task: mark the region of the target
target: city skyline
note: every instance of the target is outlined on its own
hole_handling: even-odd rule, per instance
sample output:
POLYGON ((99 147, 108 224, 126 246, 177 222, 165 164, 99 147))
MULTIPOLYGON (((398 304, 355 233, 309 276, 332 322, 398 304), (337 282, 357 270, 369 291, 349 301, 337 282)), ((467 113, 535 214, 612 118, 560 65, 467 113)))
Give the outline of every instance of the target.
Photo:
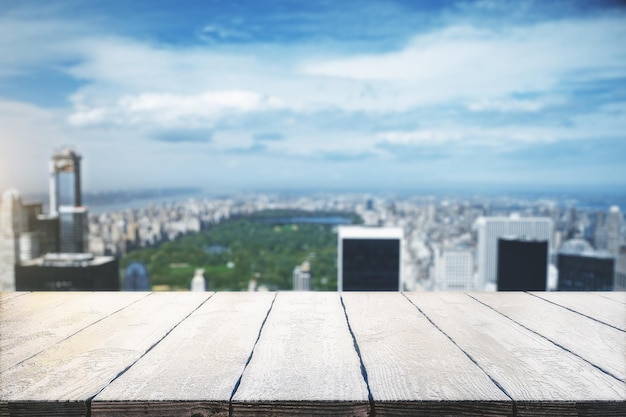
POLYGON ((429 3, 364 1, 354 2, 251 2, 171 3, 79 2, 75 1, 0 3, 0 33, 6 41, 0 45, 0 140, 0 190, 16 186, 23 194, 46 191, 47 161, 54 150, 72 144, 84 157, 84 190, 99 190, 188 186, 220 191, 260 189, 407 189, 425 187, 618 187, 626 185, 626 82, 626 50, 619 40, 626 35, 626 9, 617 2, 498 3, 485 0, 429 3))

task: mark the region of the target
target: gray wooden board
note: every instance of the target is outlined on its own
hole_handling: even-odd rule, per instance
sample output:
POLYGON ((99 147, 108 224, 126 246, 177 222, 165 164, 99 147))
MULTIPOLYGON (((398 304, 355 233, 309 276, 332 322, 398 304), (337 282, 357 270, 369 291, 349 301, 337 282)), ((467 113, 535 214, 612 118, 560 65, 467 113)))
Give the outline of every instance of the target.
MULTIPOLYGON (((508 293, 504 296, 500 293, 473 293, 472 296, 517 322, 576 354, 620 379, 626 382, 626 333, 573 312, 526 293, 508 293)), ((594 298, 587 296, 583 293, 579 293, 574 299, 580 304, 587 302, 592 303, 594 298)))
POLYGON ((448 335, 517 402, 524 405, 525 413, 549 414, 552 406, 568 406, 575 411, 578 403, 593 402, 601 411, 605 404, 607 408, 612 404, 626 400, 626 388, 624 384, 577 357, 515 323, 463 293, 407 293, 408 297, 443 331, 448 335))
MULTIPOLYGON (((28 401, 34 408, 38 403, 55 401, 67 407, 87 400, 111 382, 115 377, 143 355, 152 346, 160 340, 175 326, 209 297, 211 293, 153 293, 122 310, 88 327, 67 339, 49 348, 40 354, 0 374, 0 402, 6 402, 10 405, 28 401)), ((102 297, 108 297, 112 294, 102 293, 102 297)))
POLYGON ((400 293, 360 293, 344 292, 342 295, 351 327, 356 339, 367 374, 376 409, 377 415, 393 414, 414 415, 421 412, 431 414, 447 410, 452 413, 457 411, 462 415, 456 402, 465 401, 474 405, 474 411, 479 409, 486 415, 502 415, 513 413, 510 399, 491 381, 487 375, 441 332, 434 326, 400 293))
POLYGON ((200 409, 209 410, 211 415, 228 413, 230 397, 251 353, 264 320, 274 298, 274 293, 223 293, 216 294, 175 329, 161 342, 118 379, 105 388, 92 402, 92 416, 135 415, 147 416, 154 415, 186 415, 201 414, 200 409))
POLYGON ((244 372, 240 385, 233 398, 233 415, 260 414, 310 414, 313 407, 324 415, 367 414, 369 408, 367 387, 361 372, 359 359, 355 349, 338 293, 280 292, 277 296, 250 361, 244 372))
POLYGON ((615 301, 620 302, 624 304, 626 304, 626 291, 623 291, 619 292, 598 292, 592 293, 600 297, 611 299, 615 301))
POLYGON ((3 312, 0 318, 0 373, 5 371, 16 364, 41 352, 80 330, 146 296, 149 293, 75 293, 64 295, 60 295, 53 293, 35 293, 14 300, 22 305, 11 308, 2 308, 3 312), (41 306, 25 313, 23 308, 16 308, 26 304, 30 305, 41 306), (45 300, 57 300, 57 303, 46 303, 45 300))
POLYGON ((533 292, 534 295, 575 311, 579 313, 593 318, 597 320, 626 331, 626 305, 612 299, 601 297, 591 293, 571 292, 533 292))

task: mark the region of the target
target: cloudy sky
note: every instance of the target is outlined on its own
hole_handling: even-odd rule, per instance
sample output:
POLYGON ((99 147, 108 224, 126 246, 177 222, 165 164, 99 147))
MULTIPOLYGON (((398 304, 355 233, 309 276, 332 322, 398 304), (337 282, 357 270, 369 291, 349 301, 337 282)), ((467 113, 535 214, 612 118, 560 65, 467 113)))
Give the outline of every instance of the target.
POLYGON ((55 148, 70 144, 84 156, 84 189, 99 190, 196 186, 215 191, 269 189, 414 189, 438 187, 626 187, 626 8, 618 2, 564 1, 314 1, 18 1, 0 0, 0 190, 13 185, 25 193, 46 191, 48 159, 55 148))

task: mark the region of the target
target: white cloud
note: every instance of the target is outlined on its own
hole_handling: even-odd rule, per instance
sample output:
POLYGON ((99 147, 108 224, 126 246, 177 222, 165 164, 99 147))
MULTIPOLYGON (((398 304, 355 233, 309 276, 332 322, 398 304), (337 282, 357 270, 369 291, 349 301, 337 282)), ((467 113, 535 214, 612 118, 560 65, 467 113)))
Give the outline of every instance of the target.
POLYGON ((261 95, 253 91, 210 91, 195 95, 186 95, 166 93, 148 93, 122 96, 113 106, 93 107, 85 104, 81 95, 74 96, 75 111, 69 118, 70 123, 76 126, 105 125, 117 125, 138 126, 142 125, 168 127, 210 126, 216 121, 222 117, 230 115, 281 109, 284 105, 279 98, 261 95))
POLYGON ((543 100, 526 100, 504 99, 496 100, 498 99, 484 99, 482 100, 474 101, 468 104, 468 109, 473 112, 491 111, 502 112, 537 112, 546 108, 550 104, 543 100))
POLYGON ((460 99, 497 98, 523 91, 548 91, 569 77, 581 77, 626 76, 626 50, 621 45, 622 39, 626 38, 626 26, 623 18, 608 17, 590 20, 566 20, 514 28, 504 31, 497 31, 466 26, 450 27, 415 37, 404 49, 392 53, 366 55, 344 58, 311 60, 301 68, 305 74, 396 85, 395 93, 400 92, 400 100, 410 95, 407 105, 423 105, 460 99))

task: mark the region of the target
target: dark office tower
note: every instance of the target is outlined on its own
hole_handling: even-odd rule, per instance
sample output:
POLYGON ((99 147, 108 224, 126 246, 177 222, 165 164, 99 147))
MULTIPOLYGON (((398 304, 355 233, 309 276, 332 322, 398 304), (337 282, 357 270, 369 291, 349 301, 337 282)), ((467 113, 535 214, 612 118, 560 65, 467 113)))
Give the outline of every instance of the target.
POLYGON ((85 207, 69 207, 61 206, 58 213, 59 223, 59 245, 61 253, 82 253, 86 251, 88 243, 87 230, 88 232, 88 224, 87 211, 85 207))
POLYGON ((42 215, 43 211, 43 203, 28 203, 23 205, 26 215, 26 225, 27 231, 37 231, 37 220, 38 216, 42 215))
POLYGON ((40 253, 44 255, 48 253, 59 253, 59 218, 56 216, 51 216, 42 214, 42 215, 37 216, 36 230, 40 235, 40 253))
POLYGON ((547 286, 548 250, 548 241, 499 238, 498 243, 497 268, 497 291, 545 291, 547 286))
POLYGON ((564 243, 561 248, 557 257, 557 266, 559 275, 558 280, 558 291, 610 291, 614 289, 615 269, 615 257, 606 251, 594 251, 592 247, 586 242, 581 239, 573 239, 564 243))
POLYGON ((403 233, 402 229, 397 228, 340 227, 338 235, 338 291, 399 291, 401 279, 401 245, 403 233))
POLYGON ((52 157, 50 165, 50 215, 59 217, 59 251, 63 253, 82 253, 86 251, 88 243, 87 233, 88 229, 86 208, 82 206, 81 181, 81 175, 80 168, 81 156, 71 149, 65 149, 55 153, 52 157))
POLYGON ((16 282, 16 291, 119 291, 119 272, 117 259, 110 257, 97 257, 91 254, 50 254, 15 266, 16 282))

